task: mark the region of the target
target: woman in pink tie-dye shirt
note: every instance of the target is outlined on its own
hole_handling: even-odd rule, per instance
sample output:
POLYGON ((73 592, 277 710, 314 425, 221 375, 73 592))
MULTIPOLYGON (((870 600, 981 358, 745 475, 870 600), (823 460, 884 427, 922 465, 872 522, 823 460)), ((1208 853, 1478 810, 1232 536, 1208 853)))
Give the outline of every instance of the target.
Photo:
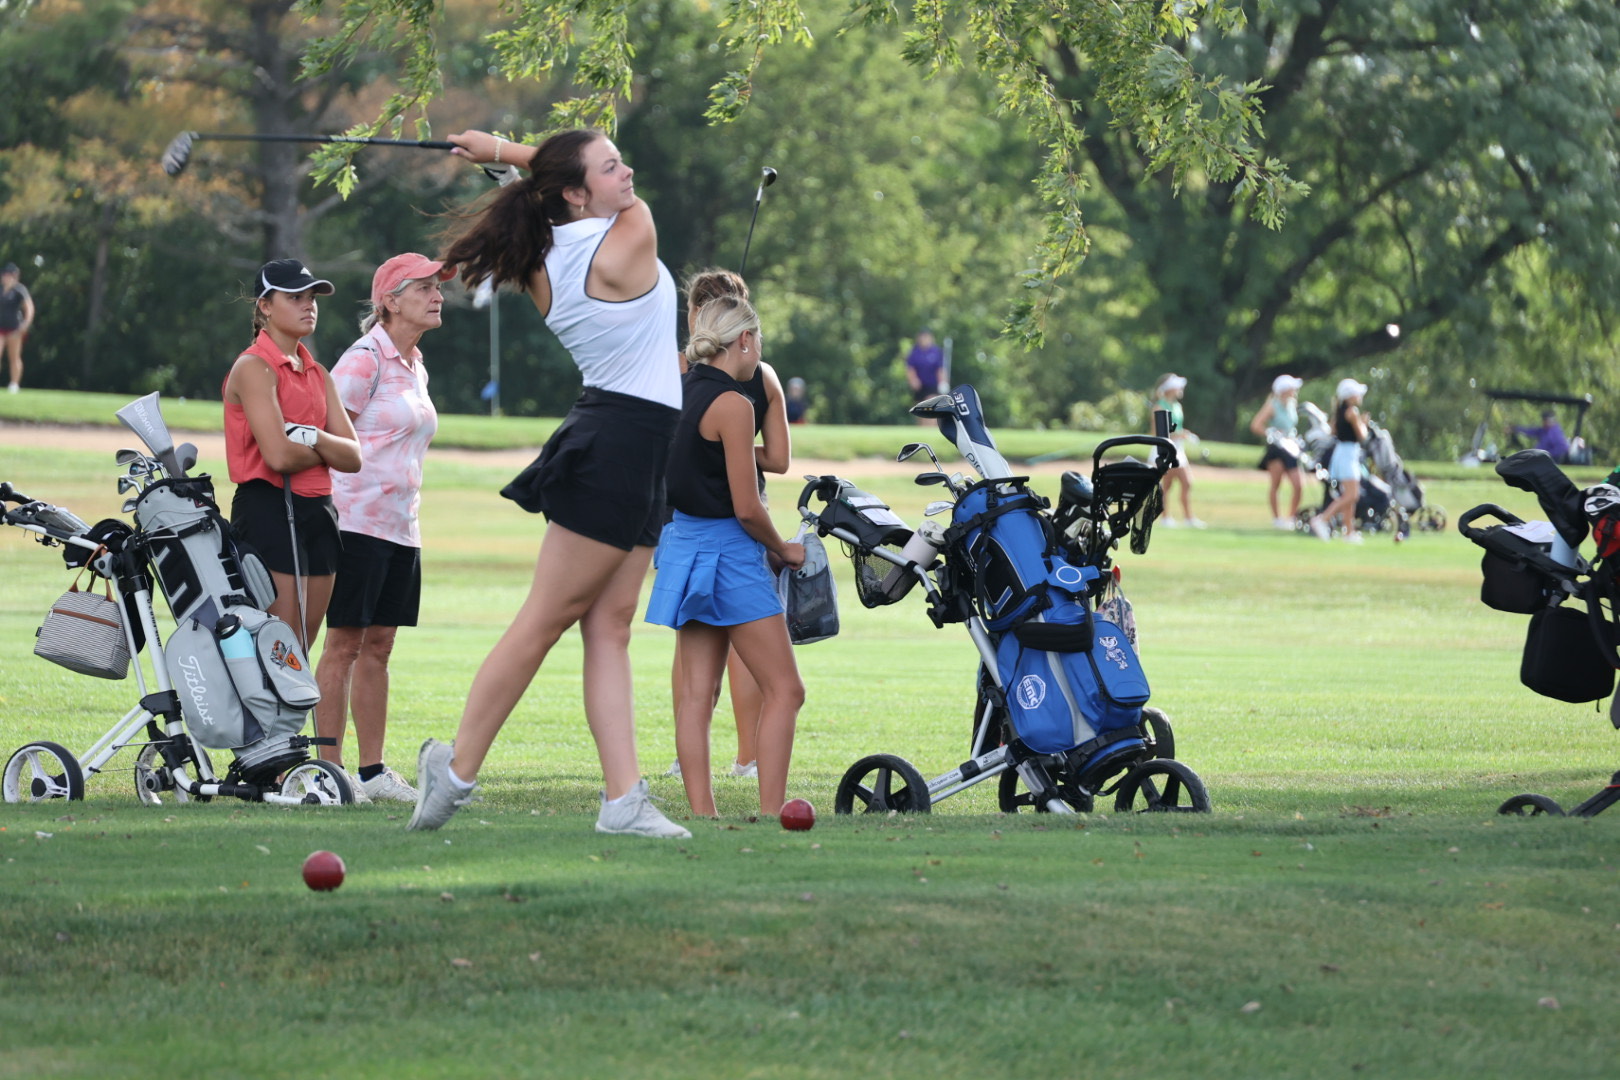
POLYGON ((353 422, 365 463, 361 471, 332 485, 343 544, 317 677, 322 696, 316 711, 317 734, 339 740, 327 756, 340 765, 347 714, 352 713, 358 750, 357 790, 369 799, 415 802, 416 791, 383 761, 389 687, 388 664, 398 627, 417 625, 421 583, 419 513, 423 459, 437 427, 437 414, 427 391, 428 379, 417 344, 424 333, 441 325, 441 283, 449 274, 442 263, 412 252, 390 258, 375 272, 369 312, 361 323, 362 335, 345 353, 331 372, 339 397, 353 422))

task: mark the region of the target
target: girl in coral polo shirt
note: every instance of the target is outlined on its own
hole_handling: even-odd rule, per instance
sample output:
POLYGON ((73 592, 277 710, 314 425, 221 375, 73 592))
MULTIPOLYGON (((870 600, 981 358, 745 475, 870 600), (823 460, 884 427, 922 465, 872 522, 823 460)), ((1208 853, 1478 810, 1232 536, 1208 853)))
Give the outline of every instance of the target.
POLYGON ((224 382, 226 452, 230 479, 237 485, 230 516, 237 534, 259 551, 275 582, 278 597, 268 610, 299 630, 306 652, 325 616, 341 551, 330 471, 355 472, 361 468, 361 453, 351 422, 326 371, 302 343, 315 329, 318 313, 317 295, 331 295, 334 286, 313 276, 297 259, 268 262, 258 273, 253 322, 256 341, 237 358, 224 382), (289 485, 296 532, 296 558, 286 490, 289 485))

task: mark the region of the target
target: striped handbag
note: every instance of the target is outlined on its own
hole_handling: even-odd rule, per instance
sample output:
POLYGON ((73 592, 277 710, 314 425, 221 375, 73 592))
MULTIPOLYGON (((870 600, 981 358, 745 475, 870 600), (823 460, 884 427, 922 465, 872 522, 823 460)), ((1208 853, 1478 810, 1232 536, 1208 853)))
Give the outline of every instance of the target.
MULTIPOLYGON (((70 589, 53 604, 36 634, 35 655, 79 673, 102 678, 118 680, 126 678, 131 659, 122 623, 121 605, 112 598, 111 582, 105 579, 105 597, 90 591, 81 591, 77 576, 70 589)), ((92 573, 91 589, 99 576, 92 573)))

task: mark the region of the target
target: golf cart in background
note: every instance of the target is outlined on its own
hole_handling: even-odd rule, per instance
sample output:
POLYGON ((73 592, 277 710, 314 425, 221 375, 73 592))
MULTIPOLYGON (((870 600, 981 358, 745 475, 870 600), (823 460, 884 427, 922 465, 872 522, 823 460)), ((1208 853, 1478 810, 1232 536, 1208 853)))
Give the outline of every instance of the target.
POLYGON ((1459 460, 1463 465, 1476 465, 1497 461, 1501 456, 1495 442, 1491 441, 1492 429, 1492 415, 1497 402, 1532 402, 1546 407, 1557 406, 1573 407, 1576 411, 1573 427, 1566 430, 1569 441, 1569 451, 1557 464, 1590 465, 1593 459, 1592 450, 1581 433, 1585 415, 1594 403, 1591 395, 1574 396, 1523 391, 1483 390, 1487 400, 1485 412, 1475 432, 1470 450, 1459 460))

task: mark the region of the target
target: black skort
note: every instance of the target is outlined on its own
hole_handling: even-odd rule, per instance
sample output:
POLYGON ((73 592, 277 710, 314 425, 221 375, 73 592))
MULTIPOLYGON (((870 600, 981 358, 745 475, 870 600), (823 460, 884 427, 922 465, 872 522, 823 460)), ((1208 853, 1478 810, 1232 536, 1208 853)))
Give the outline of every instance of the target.
POLYGON ((1263 470, 1267 469, 1270 463, 1274 461, 1280 461, 1286 470, 1297 468, 1300 464, 1300 458, 1273 444, 1268 444, 1258 467, 1263 470))
POLYGON ((534 462, 500 492, 530 512, 544 514, 547 520, 590 539, 627 551, 636 546, 655 546, 664 520, 664 477, 679 411, 639 397, 587 387, 534 462))
POLYGON ((230 518, 235 535, 258 552, 266 566, 272 571, 289 575, 318 576, 335 574, 342 555, 337 512, 330 496, 292 496, 298 546, 297 567, 295 571, 291 531, 283 489, 262 479, 253 479, 238 485, 232 499, 230 518))

